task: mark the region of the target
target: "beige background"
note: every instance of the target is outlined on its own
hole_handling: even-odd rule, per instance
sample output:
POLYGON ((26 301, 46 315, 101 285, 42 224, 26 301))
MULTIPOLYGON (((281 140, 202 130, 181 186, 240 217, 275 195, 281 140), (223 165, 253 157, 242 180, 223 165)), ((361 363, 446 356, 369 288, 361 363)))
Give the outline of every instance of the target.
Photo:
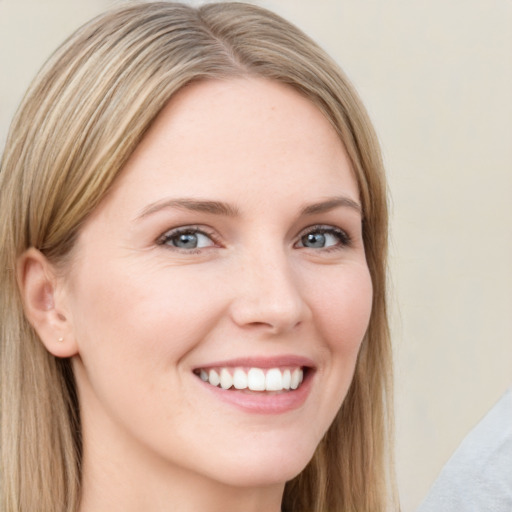
MULTIPOLYGON (((288 17, 316 39, 337 59, 360 91, 379 132, 388 169, 392 200, 392 311, 397 373, 397 465, 403 511, 414 511, 441 467, 470 428, 512 383, 512 0, 271 0, 258 2, 288 17)), ((56 45, 85 20, 115 2, 107 0, 0 0, 0 148, 4 145, 8 123, 31 77, 56 45)))

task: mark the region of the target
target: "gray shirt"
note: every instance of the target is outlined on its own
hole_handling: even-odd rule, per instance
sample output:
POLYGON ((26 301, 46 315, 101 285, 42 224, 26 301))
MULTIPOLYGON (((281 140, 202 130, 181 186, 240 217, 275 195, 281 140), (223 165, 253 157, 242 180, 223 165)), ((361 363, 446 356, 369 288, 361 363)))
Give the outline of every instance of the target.
POLYGON ((466 437, 443 469, 417 512, 512 512, 512 388, 509 388, 500 400, 466 437))

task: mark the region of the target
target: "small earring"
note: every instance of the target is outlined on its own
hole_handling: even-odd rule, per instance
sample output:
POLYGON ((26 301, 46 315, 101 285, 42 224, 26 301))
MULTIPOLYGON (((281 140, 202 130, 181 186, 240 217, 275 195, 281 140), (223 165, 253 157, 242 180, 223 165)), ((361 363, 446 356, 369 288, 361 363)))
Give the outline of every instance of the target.
POLYGON ((58 340, 58 342, 63 342, 64 340, 64 338, 63 337, 59 337, 58 340))

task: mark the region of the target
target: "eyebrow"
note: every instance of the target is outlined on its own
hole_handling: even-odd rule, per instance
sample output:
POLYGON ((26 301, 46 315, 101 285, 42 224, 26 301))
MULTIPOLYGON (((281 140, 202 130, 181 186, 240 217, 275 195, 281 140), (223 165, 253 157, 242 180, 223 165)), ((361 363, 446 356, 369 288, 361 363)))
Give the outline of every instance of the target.
POLYGON ((328 198, 321 202, 308 205, 304 206, 301 211, 301 215, 313 215, 327 212, 340 207, 347 207, 351 209, 355 210, 362 215, 362 208, 360 204, 352 199, 348 197, 344 196, 339 196, 328 198))
POLYGON ((240 215, 238 209, 234 206, 227 203, 216 201, 192 199, 188 198, 176 199, 165 199, 151 204, 143 209, 136 219, 140 219, 166 208, 175 208, 224 216, 233 217, 240 215))
MULTIPOLYGON (((239 209, 235 206, 224 202, 198 199, 184 198, 179 198, 175 199, 165 199, 151 204, 144 208, 136 218, 137 220, 145 217, 164 209, 171 208, 175 208, 230 217, 235 217, 240 214, 239 209)), ((362 209, 360 204, 349 197, 341 196, 329 198, 321 202, 313 203, 305 206, 300 210, 300 214, 308 216, 327 212, 340 207, 348 207, 362 214, 362 209)))

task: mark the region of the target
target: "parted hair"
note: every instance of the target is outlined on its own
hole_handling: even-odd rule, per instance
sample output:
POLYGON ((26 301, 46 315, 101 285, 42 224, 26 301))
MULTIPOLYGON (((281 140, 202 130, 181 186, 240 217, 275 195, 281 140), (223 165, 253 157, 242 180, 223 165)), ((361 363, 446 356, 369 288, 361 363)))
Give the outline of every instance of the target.
POLYGON ((386 309, 387 198, 382 161, 376 136, 363 105, 342 71, 315 43, 294 26, 268 10, 242 3, 207 4, 197 8, 170 2, 129 3, 97 17, 78 30, 56 50, 33 81, 13 121, 2 157, 0 175, 0 422, 0 509, 5 512, 76 512, 80 499, 81 436, 79 406, 70 360, 57 358, 48 352, 25 317, 16 275, 17 260, 30 247, 38 248, 54 265, 64 264, 85 219, 95 209, 163 107, 175 93, 190 82, 253 75, 288 84, 313 102, 333 125, 348 153, 359 188, 363 212, 363 235, 367 261, 373 284, 373 306, 369 325, 358 358, 354 377, 346 399, 307 467, 285 486, 283 512, 379 512, 396 508, 392 458, 392 403, 391 352, 386 309))

